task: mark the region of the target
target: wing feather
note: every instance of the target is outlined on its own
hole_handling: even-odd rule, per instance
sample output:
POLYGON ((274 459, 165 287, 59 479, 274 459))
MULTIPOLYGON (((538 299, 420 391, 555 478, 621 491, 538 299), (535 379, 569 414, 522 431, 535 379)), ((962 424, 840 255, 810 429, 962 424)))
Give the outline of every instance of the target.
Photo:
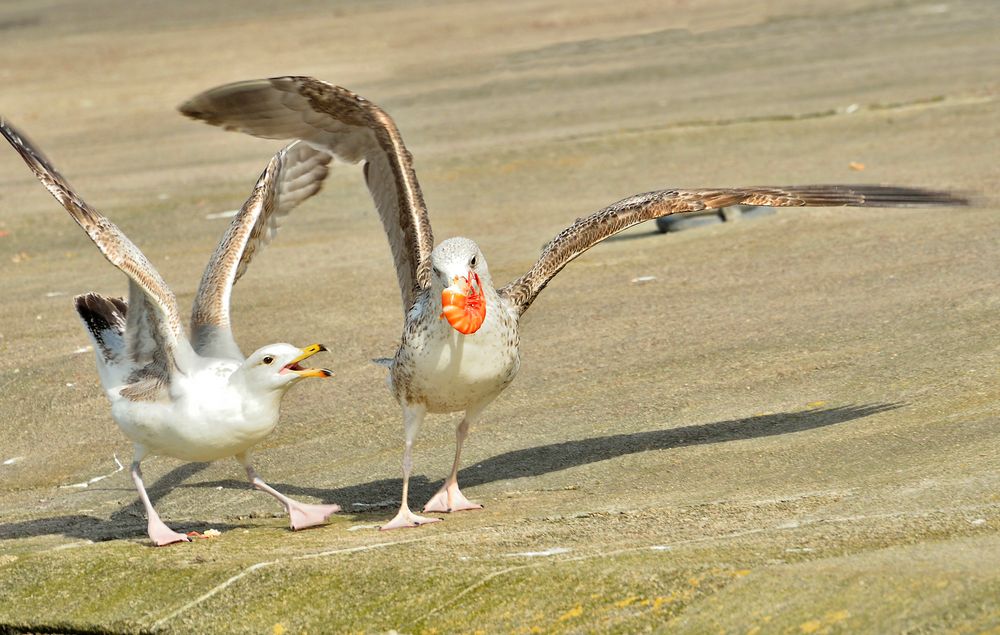
POLYGON ((195 351, 204 356, 229 358, 242 361, 244 357, 232 335, 230 316, 231 289, 245 272, 256 253, 270 242, 276 234, 283 219, 296 207, 319 191, 327 174, 331 155, 325 151, 317 150, 303 142, 296 141, 277 153, 259 178, 251 194, 232 221, 205 269, 193 306, 191 320, 192 341, 195 351))
POLYGON ((404 144, 393 120, 381 108, 350 91, 309 77, 280 77, 227 84, 201 93, 180 106, 180 111, 187 116, 212 124, 266 138, 281 139, 300 139, 349 163, 364 162, 366 182, 386 231, 398 277, 404 312, 411 306, 417 294, 430 284, 430 255, 433 248, 433 236, 422 193, 413 168, 411 156, 404 144))
POLYGON ((668 215, 741 204, 779 207, 824 206, 876 207, 939 206, 967 205, 967 200, 948 193, 908 187, 856 185, 815 185, 807 186, 683 190, 663 190, 640 194, 619 201, 585 218, 579 219, 548 243, 538 261, 523 275, 501 289, 500 293, 519 314, 523 313, 556 274, 570 262, 596 244, 621 231, 642 222, 668 215))
POLYGON ((126 351, 135 368, 129 379, 130 383, 144 386, 140 391, 123 390, 122 395, 130 398, 149 399, 159 398, 174 372, 187 373, 193 368, 194 354, 184 333, 174 295, 157 271, 143 254, 117 226, 81 199, 65 179, 27 138, 7 122, 0 119, 0 132, 19 154, 38 179, 84 230, 106 258, 130 279, 130 289, 125 331, 126 351))

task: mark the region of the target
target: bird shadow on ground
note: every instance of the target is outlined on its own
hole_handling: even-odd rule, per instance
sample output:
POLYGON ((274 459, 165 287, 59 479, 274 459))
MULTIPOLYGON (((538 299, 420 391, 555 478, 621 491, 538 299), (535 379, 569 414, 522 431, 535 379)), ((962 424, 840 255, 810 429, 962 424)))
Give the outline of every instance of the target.
MULTIPOLYGON (((133 502, 116 511, 108 519, 82 514, 53 517, 10 523, 0 524, 0 540, 57 534, 99 542, 115 539, 146 538, 146 518, 141 500, 136 498, 133 502)), ((146 490, 153 503, 186 480, 206 468, 210 463, 186 463, 168 472, 146 490)), ((224 523, 207 523, 189 519, 172 522, 168 519, 171 528, 182 533, 192 529, 200 531, 212 528, 222 531, 242 526, 224 523)))
MULTIPOLYGON (((459 471, 459 480, 464 488, 504 480, 535 476, 637 453, 795 433, 843 423, 899 408, 904 404, 864 404, 771 414, 666 429, 589 438, 525 448, 496 455, 459 471)), ((141 501, 137 500, 117 511, 108 519, 82 515, 63 516, 0 525, 0 540, 51 534, 60 534, 98 541, 116 538, 140 538, 145 536, 145 521, 141 501)), ((342 505, 346 512, 355 513, 397 505, 402 479, 392 478, 332 489, 272 483, 275 488, 290 496, 306 496, 342 505)), ((182 484, 185 480, 206 468, 207 463, 188 463, 174 469, 156 481, 147 491, 153 501, 177 487, 246 489, 247 482, 230 479, 182 484)), ((429 499, 441 486, 444 480, 429 481, 424 475, 414 475, 410 481, 411 503, 429 499)), ((211 528, 223 530, 246 526, 186 521, 200 530, 211 528)), ((185 529, 180 521, 174 530, 185 529)))
MULTIPOLYGON (((460 470, 459 481, 463 488, 504 480, 535 476, 636 453, 697 445, 750 439, 805 431, 843 423, 899 408, 904 404, 865 404, 771 414, 652 431, 603 436, 525 448, 496 455, 460 470)), ((346 512, 360 513, 373 508, 388 508, 399 504, 401 478, 391 478, 333 489, 325 489, 284 484, 273 485, 290 496, 307 496, 342 505, 346 512)), ((443 485, 443 479, 431 481, 421 474, 410 478, 410 503, 415 505, 428 499, 443 485)), ((246 487, 245 483, 233 479, 208 482, 192 483, 183 487, 246 487)))

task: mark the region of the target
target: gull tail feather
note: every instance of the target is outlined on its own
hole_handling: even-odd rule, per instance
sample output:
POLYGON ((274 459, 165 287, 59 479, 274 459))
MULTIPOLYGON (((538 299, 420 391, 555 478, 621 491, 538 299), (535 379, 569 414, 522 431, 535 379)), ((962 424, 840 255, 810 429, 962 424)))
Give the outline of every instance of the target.
POLYGON ((128 306, 126 299, 108 297, 95 293, 89 293, 75 297, 76 309, 89 335, 95 350, 98 369, 102 384, 107 389, 119 383, 127 360, 125 337, 126 318, 128 306))

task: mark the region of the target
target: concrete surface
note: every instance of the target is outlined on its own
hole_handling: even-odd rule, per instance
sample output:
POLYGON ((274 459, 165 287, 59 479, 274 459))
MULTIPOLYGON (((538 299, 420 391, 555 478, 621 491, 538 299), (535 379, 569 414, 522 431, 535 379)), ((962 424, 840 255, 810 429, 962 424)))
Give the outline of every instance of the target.
MULTIPOLYGON (((664 236, 640 227, 577 260, 551 284, 525 318, 521 375, 470 436, 461 477, 467 494, 487 507, 418 530, 379 534, 398 496, 402 420, 383 384, 384 370, 366 361, 392 352, 402 317, 386 245, 357 168, 338 166, 323 193, 295 212, 279 239, 258 258, 233 295, 237 337, 247 351, 270 341, 326 342, 336 380, 303 385, 287 396, 281 425, 256 454, 260 473, 288 494, 346 507, 327 527, 290 534, 274 500, 246 488, 235 461, 200 466, 157 457, 144 466, 162 517, 178 530, 220 529, 219 538, 160 549, 149 547, 132 483, 113 458, 128 462, 129 446, 111 420, 69 298, 86 290, 123 294, 126 284, 8 149, 0 154, 0 632, 666 632, 784 633, 995 632, 1000 628, 1000 349, 1000 216, 997 212, 1000 50, 1000 5, 992 0, 790 2, 367 2, 91 3, 15 0, 0 4, 0 112, 29 133, 91 203, 117 221, 160 269, 187 308, 206 260, 227 221, 206 217, 239 206, 277 145, 186 121, 173 110, 186 97, 221 82, 280 74, 311 74, 349 87, 381 104, 395 117, 416 160, 438 240, 461 233, 480 241, 497 281, 523 273, 549 238, 573 219, 635 192, 670 186, 868 182, 932 186, 972 192, 980 204, 968 210, 806 210, 664 236)), ((454 417, 431 417, 417 442, 413 505, 423 504, 451 465, 454 417)))

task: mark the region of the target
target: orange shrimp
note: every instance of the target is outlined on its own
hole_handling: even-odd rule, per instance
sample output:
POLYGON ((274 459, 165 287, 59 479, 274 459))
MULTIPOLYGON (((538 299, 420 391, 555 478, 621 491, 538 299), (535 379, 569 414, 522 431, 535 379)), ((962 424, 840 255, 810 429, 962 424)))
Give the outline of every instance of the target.
POLYGON ((442 306, 443 310, 439 318, 446 318, 451 326, 461 333, 468 335, 474 333, 481 327, 486 315, 486 304, 478 274, 470 271, 468 277, 455 276, 451 285, 442 291, 442 306))

